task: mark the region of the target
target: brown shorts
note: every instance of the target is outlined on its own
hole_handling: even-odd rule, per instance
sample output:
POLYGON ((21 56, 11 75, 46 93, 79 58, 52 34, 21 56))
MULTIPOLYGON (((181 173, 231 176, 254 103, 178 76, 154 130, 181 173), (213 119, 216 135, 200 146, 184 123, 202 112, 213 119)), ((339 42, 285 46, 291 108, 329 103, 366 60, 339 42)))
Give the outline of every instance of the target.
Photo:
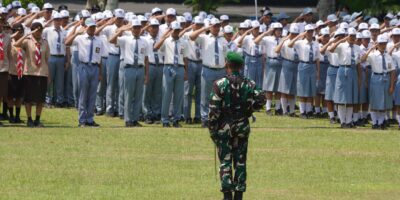
POLYGON ((24 101, 26 103, 44 103, 45 101, 46 94, 47 88, 47 77, 39 76, 24 76, 24 90, 25 88, 24 101))
POLYGON ((10 74, 10 78, 8 82, 8 97, 11 98, 20 99, 23 97, 24 91, 24 76, 20 79, 18 79, 18 76, 10 74))
POLYGON ((7 98, 8 94, 8 72, 0 72, 0 98, 5 98, 3 99, 7 98))

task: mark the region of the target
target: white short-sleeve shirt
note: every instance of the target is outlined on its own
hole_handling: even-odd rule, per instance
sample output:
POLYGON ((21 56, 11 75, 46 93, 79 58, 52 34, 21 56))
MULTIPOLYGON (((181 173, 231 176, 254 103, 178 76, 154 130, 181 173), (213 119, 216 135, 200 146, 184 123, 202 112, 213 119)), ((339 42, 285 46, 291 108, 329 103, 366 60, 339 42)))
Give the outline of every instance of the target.
MULTIPOLYGON (((176 44, 174 39, 170 36, 164 41, 160 49, 160 50, 164 55, 164 64, 170 65, 174 65, 175 45, 176 44)), ((181 38, 177 40, 178 50, 178 56, 179 54, 178 60, 178 64, 180 65, 184 65, 184 61, 183 58, 188 57, 188 54, 187 41, 181 38)))
POLYGON ((274 36, 267 36, 263 38, 260 44, 262 45, 262 49, 264 49, 264 51, 267 57, 272 58, 276 58, 280 56, 275 51, 275 49, 279 44, 281 40, 281 38, 277 38, 274 36))
MULTIPOLYGON (((80 62, 89 63, 90 52, 91 42, 89 35, 86 32, 85 34, 77 36, 76 37, 73 42, 74 45, 76 45, 77 50, 79 54, 79 60, 80 62)), ((101 40, 98 36, 93 36, 92 60, 91 63, 100 64, 101 62, 101 57, 103 54, 104 48, 103 44, 101 40)))
POLYGON ((379 50, 373 50, 368 56, 367 60, 371 65, 372 72, 379 73, 384 73, 392 71, 396 69, 393 62, 392 57, 387 53, 382 54, 379 50), (383 56, 385 60, 386 71, 384 68, 383 63, 382 56, 383 56))
MULTIPOLYGON (((346 40, 346 42, 339 44, 335 50, 335 54, 336 52, 338 55, 339 61, 339 65, 351 65, 351 54, 352 56, 350 45, 346 40)), ((355 61, 356 64, 360 63, 360 60, 361 50, 359 46, 355 44, 353 44, 354 57, 355 61)))
POLYGON ((65 42, 64 44, 67 34, 67 33, 64 29, 60 27, 60 30, 57 32, 54 26, 52 26, 44 29, 42 33, 42 37, 48 41, 50 52, 51 55, 66 55, 66 49, 65 42), (59 31, 59 35, 58 33, 59 31))
POLYGON ((145 57, 149 54, 148 49, 149 51, 148 43, 144 37, 140 37, 136 38, 132 36, 125 35, 117 38, 117 45, 120 47, 121 51, 121 57, 124 57, 124 63, 129 65, 133 65, 134 61, 136 45, 138 45, 138 65, 144 65, 145 63, 145 57))
POLYGON ((312 41, 311 43, 306 39, 302 39, 304 40, 299 40, 295 42, 294 47, 293 47, 297 53, 299 57, 299 61, 306 62, 313 62, 319 60, 320 54, 319 43, 315 41, 312 41), (312 45, 313 59, 312 61, 309 60, 311 47, 312 45))
POLYGON ((226 39, 220 36, 215 37, 211 34, 205 35, 207 34, 202 34, 195 40, 201 45, 202 51, 201 50, 202 56, 202 61, 203 65, 204 65, 211 68, 224 68, 225 64, 225 57, 228 50, 227 45, 228 41, 227 43, 226 39), (216 54, 215 50, 215 44, 217 38, 218 51, 216 54), (216 62, 217 55, 218 57, 218 65, 216 62))

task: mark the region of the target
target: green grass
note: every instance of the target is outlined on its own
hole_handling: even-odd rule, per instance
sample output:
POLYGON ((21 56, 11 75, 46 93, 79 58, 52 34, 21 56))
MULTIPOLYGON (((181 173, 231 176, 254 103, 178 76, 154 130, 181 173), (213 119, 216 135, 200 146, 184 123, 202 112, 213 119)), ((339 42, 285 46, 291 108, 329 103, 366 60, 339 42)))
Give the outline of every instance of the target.
MULTIPOLYGON (((214 150, 206 129, 202 129, 197 126, 185 126, 180 129, 162 129, 160 125, 146 126, 142 128, 123 128, 123 122, 116 118, 96 117, 96 121, 101 124, 102 128, 77 128, 77 114, 76 110, 45 109, 42 118, 46 128, 29 129, 22 126, 0 128, 0 199, 173 199, 220 199, 219 183, 214 174, 214 150)), ((372 131, 370 127, 347 130, 343 130, 329 124, 327 120, 305 120, 281 117, 267 117, 262 113, 256 113, 258 120, 252 127, 249 147, 248 164, 248 190, 245 195, 246 199, 383 199, 400 199, 400 131, 395 130, 383 131, 372 131)))

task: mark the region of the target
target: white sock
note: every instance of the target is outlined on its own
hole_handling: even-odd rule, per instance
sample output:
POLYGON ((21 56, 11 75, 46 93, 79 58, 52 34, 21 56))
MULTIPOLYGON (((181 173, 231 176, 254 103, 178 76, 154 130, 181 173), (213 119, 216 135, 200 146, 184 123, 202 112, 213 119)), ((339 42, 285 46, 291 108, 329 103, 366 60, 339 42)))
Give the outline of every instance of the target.
POLYGON ((347 107, 346 110, 346 124, 348 124, 352 122, 353 108, 354 107, 347 107))
POLYGON ((329 112, 328 115, 329 113, 329 117, 330 119, 335 117, 334 114, 334 112, 329 112))
POLYGON ((266 108, 267 112, 269 110, 271 110, 271 108, 272 100, 268 99, 267 100, 266 104, 266 108))
POLYGON ((378 124, 378 125, 382 125, 384 120, 385 120, 385 118, 387 115, 387 113, 383 112, 377 112, 379 113, 378 124))
POLYGON ((363 111, 363 119, 366 119, 368 115, 368 111, 363 111))
POLYGON ((300 113, 303 114, 305 114, 306 110, 306 103, 304 102, 300 102, 299 105, 300 109, 300 113))
POLYGON ((312 106, 310 102, 307 102, 306 105, 306 111, 307 113, 312 111, 312 106))
POLYGON ((371 112, 371 116, 372 124, 375 125, 377 124, 378 118, 377 113, 375 112, 371 112))
POLYGON ((315 107, 315 113, 320 113, 321 112, 321 108, 319 107, 315 107))
POLYGON ((345 121, 346 117, 346 107, 343 105, 338 105, 338 116, 340 120, 341 124, 346 123, 345 121))
POLYGON ((353 113, 353 122, 357 122, 359 119, 360 114, 358 113, 353 113))
POLYGON ((400 114, 397 114, 396 117, 399 124, 400 127, 400 114))
POLYGON ((276 105, 275 106, 275 110, 281 109, 281 102, 282 101, 279 100, 275 101, 276 105))
POLYGON ((387 112, 383 112, 383 114, 386 114, 384 119, 386 120, 390 119, 390 111, 385 111, 387 112))
POLYGON ((322 110, 323 113, 327 113, 327 107, 323 107, 322 110))
POLYGON ((396 119, 397 115, 396 116, 396 111, 392 110, 392 118, 390 119, 396 119))
POLYGON ((282 109, 284 114, 287 113, 288 100, 287 99, 282 97, 281 100, 282 109))
POLYGON ((295 113, 295 107, 296 103, 295 99, 290 99, 289 102, 290 113, 295 113))

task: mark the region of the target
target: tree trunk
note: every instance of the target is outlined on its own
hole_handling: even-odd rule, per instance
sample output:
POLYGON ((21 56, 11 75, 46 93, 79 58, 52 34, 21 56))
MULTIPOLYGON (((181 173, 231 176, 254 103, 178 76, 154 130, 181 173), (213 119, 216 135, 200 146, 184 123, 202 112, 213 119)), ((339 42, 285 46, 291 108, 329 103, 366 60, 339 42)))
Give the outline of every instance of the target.
POLYGON ((117 0, 107 0, 106 9, 111 10, 111 11, 119 7, 118 6, 119 1, 117 0))
POLYGON ((319 0, 317 7, 319 18, 320 19, 324 21, 329 14, 334 14, 336 12, 335 7, 336 9, 336 4, 335 6, 336 1, 334 0, 319 0))

